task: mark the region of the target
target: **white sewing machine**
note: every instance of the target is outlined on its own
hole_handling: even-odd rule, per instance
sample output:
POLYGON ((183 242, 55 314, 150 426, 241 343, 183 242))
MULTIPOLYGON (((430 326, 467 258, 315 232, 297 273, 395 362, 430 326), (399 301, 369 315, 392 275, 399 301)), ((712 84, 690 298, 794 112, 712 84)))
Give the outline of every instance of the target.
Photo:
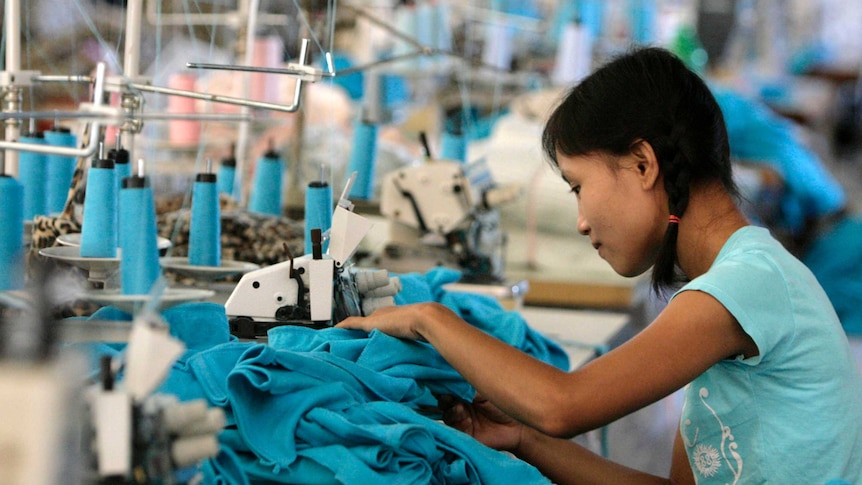
POLYGON ((387 270, 357 269, 348 262, 373 224, 368 219, 352 211, 354 205, 345 198, 355 177, 355 173, 348 181, 334 212, 330 231, 328 252, 324 255, 321 249, 324 235, 320 230, 312 229, 312 253, 295 258, 288 254, 288 260, 280 263, 247 273, 242 277, 225 303, 225 309, 230 321, 231 333, 241 338, 265 337, 267 329, 281 325, 302 325, 320 329, 331 326, 351 315, 368 315, 377 307, 394 305, 394 295, 401 289, 398 277, 389 277, 387 270))
POLYGON ((483 159, 467 164, 449 160, 429 160, 424 164, 391 172, 381 182, 380 213, 389 220, 389 237, 379 261, 380 266, 399 272, 424 271, 436 265, 447 265, 464 271, 464 282, 485 283, 499 283, 503 278, 506 237, 500 228, 498 206, 517 198, 522 190, 516 185, 496 186, 483 159))

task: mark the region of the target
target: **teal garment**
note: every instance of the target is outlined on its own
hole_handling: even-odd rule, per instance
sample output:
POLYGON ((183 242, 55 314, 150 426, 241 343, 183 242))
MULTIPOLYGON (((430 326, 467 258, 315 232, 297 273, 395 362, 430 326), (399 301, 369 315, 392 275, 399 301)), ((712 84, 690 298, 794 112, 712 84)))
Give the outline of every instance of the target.
POLYGON ((679 292, 698 290, 713 296, 732 314, 758 347, 759 355, 746 359, 740 356, 717 363, 686 387, 680 429, 690 463, 698 483, 734 484, 769 483, 783 484, 792 483, 821 484, 836 478, 862 484, 862 379, 855 365, 845 333, 826 295, 811 272, 776 241, 765 228, 747 226, 734 233, 724 246, 708 271, 683 287, 679 292))
POLYGON ((848 335, 862 336, 862 218, 857 216, 845 218, 823 233, 813 242, 801 259, 813 272, 831 300, 845 330, 848 335))
MULTIPOLYGON (((434 394, 452 394, 469 400, 475 390, 427 343, 398 339, 375 331, 370 333, 334 328, 315 331, 301 326, 281 326, 269 331, 268 345, 237 341, 228 335, 223 306, 210 304, 186 304, 164 312, 174 335, 184 340, 190 349, 176 363, 159 391, 177 395, 181 400, 203 398, 224 410, 227 424, 219 436, 222 454, 201 464, 205 483, 230 483, 234 475, 253 483, 466 483, 549 483, 533 466, 491 449, 440 422, 434 394)), ((441 268, 424 274, 400 275, 404 290, 396 298, 399 304, 438 300, 481 329, 535 357, 567 370, 568 358, 559 346, 528 327, 518 313, 507 311, 496 300, 482 296, 447 292, 442 287, 461 278, 460 272, 441 268)))

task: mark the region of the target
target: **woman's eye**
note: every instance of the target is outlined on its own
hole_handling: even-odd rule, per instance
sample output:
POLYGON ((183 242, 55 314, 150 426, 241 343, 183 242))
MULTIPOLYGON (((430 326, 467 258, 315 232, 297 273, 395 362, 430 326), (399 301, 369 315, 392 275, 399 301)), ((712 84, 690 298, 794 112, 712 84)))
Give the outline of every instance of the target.
POLYGON ((576 186, 571 187, 570 192, 575 194, 577 195, 580 193, 581 187, 580 185, 576 185, 576 186))

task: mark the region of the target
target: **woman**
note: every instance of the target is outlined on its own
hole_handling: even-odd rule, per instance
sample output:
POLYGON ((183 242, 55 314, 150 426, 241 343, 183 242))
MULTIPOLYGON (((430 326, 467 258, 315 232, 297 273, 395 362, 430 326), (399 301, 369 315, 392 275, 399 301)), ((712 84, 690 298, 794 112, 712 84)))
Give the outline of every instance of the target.
POLYGON ((339 327, 381 331, 400 337, 426 340, 479 391, 473 403, 444 402, 446 421, 490 446, 511 451, 534 465, 556 483, 823 483, 835 479, 862 482, 862 380, 853 363, 846 337, 826 295, 810 272, 762 228, 751 226, 736 204, 725 124, 721 111, 704 82, 664 49, 643 48, 621 56, 601 68, 572 90, 551 115, 543 133, 543 148, 578 199, 578 229, 619 275, 637 276, 652 268, 653 287, 658 293, 679 287, 657 319, 629 341, 572 373, 563 372, 518 352, 466 324, 445 307, 432 303, 380 309, 368 318, 347 318, 339 327), (685 399, 668 481, 612 463, 566 439, 605 425, 685 387, 685 399))

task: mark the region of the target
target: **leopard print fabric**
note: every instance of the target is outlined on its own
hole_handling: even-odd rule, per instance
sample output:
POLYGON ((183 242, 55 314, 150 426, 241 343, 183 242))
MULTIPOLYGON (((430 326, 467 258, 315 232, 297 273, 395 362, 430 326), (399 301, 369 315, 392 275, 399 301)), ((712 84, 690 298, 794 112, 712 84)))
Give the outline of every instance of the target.
POLYGON ((31 236, 30 253, 36 253, 43 248, 54 246, 58 236, 71 233, 77 233, 81 231, 81 225, 78 208, 83 199, 84 183, 83 184, 85 159, 84 157, 78 159, 64 208, 61 214, 55 217, 42 215, 34 218, 31 236))
MULTIPOLYGON (((265 266, 283 262, 288 258, 283 247, 286 243, 292 255, 296 256, 304 254, 304 223, 290 218, 256 214, 238 209, 231 199, 221 196, 221 230, 222 260, 249 262, 265 266)), ((169 239, 172 245, 168 252, 172 256, 183 257, 188 255, 188 249, 190 218, 190 209, 181 208, 156 215, 160 236, 169 239)), ((160 207, 174 207, 177 205, 164 201, 160 207)))

